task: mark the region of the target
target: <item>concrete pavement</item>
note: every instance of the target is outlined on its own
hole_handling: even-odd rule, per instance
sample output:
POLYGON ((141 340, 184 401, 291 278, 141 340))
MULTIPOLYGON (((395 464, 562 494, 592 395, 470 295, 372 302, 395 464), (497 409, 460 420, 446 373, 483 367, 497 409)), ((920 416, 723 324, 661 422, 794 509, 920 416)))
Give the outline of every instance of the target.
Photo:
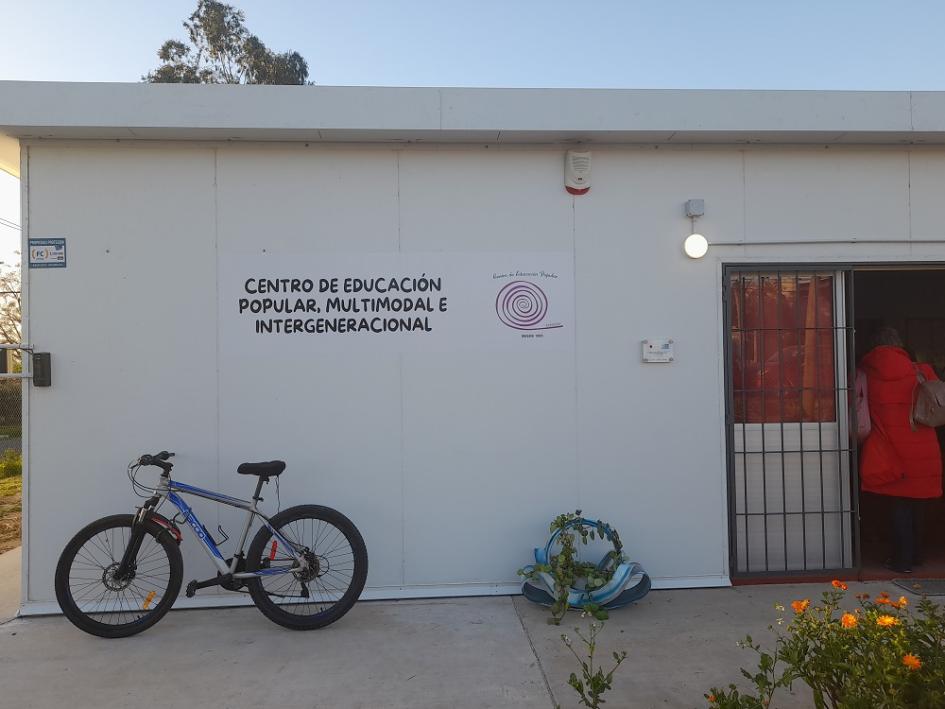
MULTIPOLYGON (((360 603, 338 623, 318 631, 292 632, 273 625, 253 608, 172 612, 155 627, 133 638, 108 641, 81 633, 61 617, 15 619, 0 626, 0 706, 43 709, 65 703, 80 708, 208 707, 234 709, 292 706, 312 709, 427 708, 471 709, 576 707, 575 695, 566 680, 578 665, 560 641, 560 634, 586 622, 573 612, 561 627, 547 625, 548 612, 519 597, 497 597, 360 603)), ((606 698, 608 707, 705 707, 704 693, 711 686, 740 681, 739 666, 752 666, 753 656, 735 645, 747 633, 767 643, 767 626, 776 619, 775 603, 819 595, 825 584, 652 592, 636 605, 613 613, 601 638, 599 657, 606 660, 613 649, 630 653, 606 698)), ((809 707, 806 697, 781 697, 777 707, 809 707)), ((877 592, 889 584, 853 584, 851 591, 877 592)))
POLYGON ((81 633, 61 618, 18 619, 0 627, 0 705, 25 709, 45 709, 56 706, 109 708, 196 707, 237 709, 287 707, 328 709, 382 707, 515 707, 545 709, 551 705, 534 658, 508 597, 442 602, 361 603, 340 622, 319 631, 293 632, 272 624, 254 609, 172 612, 150 631, 126 640, 108 641, 81 633))
MULTIPOLYGON (((824 587, 823 583, 796 586, 757 586, 726 589, 703 589, 655 591, 633 606, 613 612, 600 635, 595 661, 607 670, 613 666, 612 652, 626 650, 629 656, 614 676, 614 688, 605 697, 608 707, 660 707, 687 708, 708 706, 703 695, 713 686, 726 686, 733 681, 748 690, 738 668, 753 669, 756 657, 736 644, 748 634, 769 647, 773 646, 773 635, 767 630, 777 619, 776 603, 786 603, 797 598, 818 597, 824 587)), ((574 626, 584 629, 588 621, 571 612, 559 628, 547 624, 548 611, 516 596, 513 601, 521 616, 555 700, 563 707, 577 707, 576 695, 566 682, 571 672, 581 673, 577 662, 561 641, 561 633, 567 634, 577 649, 574 626)), ((810 707, 806 696, 778 695, 777 708, 810 707)))

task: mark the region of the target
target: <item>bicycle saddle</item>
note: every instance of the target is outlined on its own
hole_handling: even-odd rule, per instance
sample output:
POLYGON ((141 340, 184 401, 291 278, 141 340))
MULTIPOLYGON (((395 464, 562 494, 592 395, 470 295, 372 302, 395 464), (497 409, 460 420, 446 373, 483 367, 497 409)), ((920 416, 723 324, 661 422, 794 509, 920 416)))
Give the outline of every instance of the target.
POLYGON ((286 469, 286 463, 282 461, 269 461, 271 462, 248 463, 239 464, 237 472, 244 475, 254 475, 266 478, 279 475, 286 469))

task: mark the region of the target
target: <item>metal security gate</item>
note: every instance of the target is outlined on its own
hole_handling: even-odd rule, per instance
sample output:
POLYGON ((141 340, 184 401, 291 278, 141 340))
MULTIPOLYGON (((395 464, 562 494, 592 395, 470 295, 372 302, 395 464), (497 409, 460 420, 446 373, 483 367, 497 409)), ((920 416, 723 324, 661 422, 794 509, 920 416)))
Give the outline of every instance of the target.
POLYGON ((723 291, 726 336, 727 432, 731 569, 733 578, 847 570, 857 567, 856 483, 855 446, 851 446, 848 376, 852 369, 852 278, 847 270, 778 267, 734 266, 725 268, 723 291))

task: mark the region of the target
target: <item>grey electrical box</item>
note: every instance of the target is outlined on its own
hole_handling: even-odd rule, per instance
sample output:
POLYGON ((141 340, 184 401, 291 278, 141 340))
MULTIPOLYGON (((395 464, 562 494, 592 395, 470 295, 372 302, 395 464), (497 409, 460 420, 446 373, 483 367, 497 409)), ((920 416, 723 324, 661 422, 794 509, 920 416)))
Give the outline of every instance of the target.
POLYGON ((691 218, 700 217, 705 214, 705 205, 703 199, 691 199, 686 202, 686 216, 691 218))
POLYGON ((51 362, 50 353, 46 352, 34 352, 32 355, 32 381, 34 386, 39 387, 47 387, 51 386, 51 362))

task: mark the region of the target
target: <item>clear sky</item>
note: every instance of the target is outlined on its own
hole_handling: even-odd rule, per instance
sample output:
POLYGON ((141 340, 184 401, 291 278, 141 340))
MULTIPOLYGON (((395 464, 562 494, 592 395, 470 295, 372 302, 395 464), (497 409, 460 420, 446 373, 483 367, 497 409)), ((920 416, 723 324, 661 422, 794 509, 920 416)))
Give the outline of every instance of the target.
MULTIPOLYGON (((833 89, 886 90, 945 90, 943 36, 945 4, 942 0, 881 1, 875 0, 646 0, 268 0, 230 0, 245 11, 247 26, 275 51, 297 50, 308 60, 312 81, 330 85, 833 89)), ((108 0, 0 0, 0 79, 90 81, 137 81, 158 63, 154 52, 166 38, 185 38, 181 22, 196 7, 196 0, 128 1, 108 0)), ((0 176, 0 217, 19 222, 15 182, 0 176)), ((12 230, 0 226, 0 260, 4 260, 12 230)))
MULTIPOLYGON (((346 0, 231 0, 246 13, 247 26, 274 50, 295 49, 308 59, 313 80, 325 84, 676 88, 945 89, 942 50, 945 4, 939 0, 795 0, 788 2, 757 0, 346 0)), ((155 51, 164 39, 185 36, 180 22, 195 8, 196 0, 128 1, 108 0, 0 0, 0 79, 95 81, 136 81, 156 64, 155 51)))

